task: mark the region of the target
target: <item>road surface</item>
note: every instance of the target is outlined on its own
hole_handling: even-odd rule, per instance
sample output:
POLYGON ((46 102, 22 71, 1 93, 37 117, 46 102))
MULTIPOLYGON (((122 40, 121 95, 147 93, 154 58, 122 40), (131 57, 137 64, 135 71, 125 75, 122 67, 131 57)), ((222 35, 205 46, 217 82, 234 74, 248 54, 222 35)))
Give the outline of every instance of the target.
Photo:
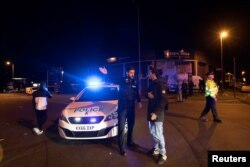
MULTIPOLYGON (((147 155, 147 151, 151 148, 151 139, 148 130, 146 119, 146 109, 147 101, 143 99, 143 109, 137 110, 136 117, 136 122, 134 132, 134 139, 138 146, 135 150, 127 148, 128 157, 123 157, 118 153, 117 138, 106 140, 80 140, 72 141, 61 139, 58 135, 56 121, 61 111, 69 101, 70 95, 55 95, 49 102, 49 117, 46 126, 46 133, 38 137, 32 132, 35 122, 35 115, 31 103, 31 96, 20 94, 0 94, 0 166, 3 167, 56 167, 82 167, 86 166, 93 167, 103 166, 136 167, 151 167, 158 166, 151 157, 147 155)), ((219 114, 223 122, 222 124, 214 123, 210 112, 209 115, 209 121, 205 123, 197 120, 204 106, 205 101, 202 95, 196 95, 183 102, 176 102, 175 95, 171 95, 169 109, 165 115, 164 133, 166 141, 168 161, 165 166, 178 167, 207 167, 207 150, 250 150, 250 144, 249 140, 250 136, 250 105, 243 103, 239 100, 223 96, 219 97, 218 108, 219 114)))

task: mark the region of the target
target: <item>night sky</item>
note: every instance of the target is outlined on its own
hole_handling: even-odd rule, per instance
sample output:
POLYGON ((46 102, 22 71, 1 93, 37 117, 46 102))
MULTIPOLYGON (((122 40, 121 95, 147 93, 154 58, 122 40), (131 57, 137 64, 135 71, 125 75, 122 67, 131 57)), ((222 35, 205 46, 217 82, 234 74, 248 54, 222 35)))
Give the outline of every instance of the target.
MULTIPOLYGON (((15 75, 21 77, 46 76, 46 70, 52 67, 63 67, 65 71, 75 74, 82 72, 89 66, 103 64, 106 58, 114 56, 119 57, 129 57, 129 61, 133 59, 137 60, 137 51, 138 47, 137 42, 137 4, 139 4, 140 14, 140 29, 142 58, 146 58, 144 55, 151 52, 157 53, 157 58, 163 58, 163 50, 167 49, 178 51, 182 49, 187 50, 199 50, 220 61, 220 46, 219 31, 224 28, 229 30, 230 36, 224 40, 224 49, 225 71, 232 71, 233 63, 233 56, 236 56, 238 74, 241 70, 245 70, 250 74, 250 67, 248 62, 250 43, 249 37, 250 23, 250 2, 246 1, 207 1, 195 2, 189 1, 185 3, 173 1, 163 1, 151 0, 145 1, 119 0, 113 1, 109 0, 103 1, 63 1, 11 1, 1 2, 1 29, 0 58, 3 67, 6 60, 12 60, 15 64, 15 75)), ((1 67, 2 73, 9 69, 1 67)))

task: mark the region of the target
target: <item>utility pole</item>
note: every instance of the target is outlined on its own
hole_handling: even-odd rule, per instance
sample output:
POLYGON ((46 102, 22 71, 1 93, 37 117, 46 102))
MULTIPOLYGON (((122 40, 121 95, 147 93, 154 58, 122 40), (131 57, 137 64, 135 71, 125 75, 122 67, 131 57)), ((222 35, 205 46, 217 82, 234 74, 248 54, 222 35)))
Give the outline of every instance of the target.
POLYGON ((139 92, 141 95, 141 75, 142 77, 141 70, 141 48, 140 33, 140 12, 139 3, 137 3, 137 17, 138 27, 137 25, 138 29, 138 68, 139 84, 139 92))
POLYGON ((233 83, 234 81, 233 85, 234 83, 234 98, 236 98, 236 64, 235 55, 233 59, 234 73, 234 78, 233 83))

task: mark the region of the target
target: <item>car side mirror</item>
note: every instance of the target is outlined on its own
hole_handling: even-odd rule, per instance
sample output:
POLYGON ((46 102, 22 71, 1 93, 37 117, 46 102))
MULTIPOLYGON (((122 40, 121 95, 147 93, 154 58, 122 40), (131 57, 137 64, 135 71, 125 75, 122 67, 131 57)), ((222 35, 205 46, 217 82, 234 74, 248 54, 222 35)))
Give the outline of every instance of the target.
POLYGON ((76 100, 76 98, 74 97, 70 97, 70 101, 72 101, 72 102, 76 100))

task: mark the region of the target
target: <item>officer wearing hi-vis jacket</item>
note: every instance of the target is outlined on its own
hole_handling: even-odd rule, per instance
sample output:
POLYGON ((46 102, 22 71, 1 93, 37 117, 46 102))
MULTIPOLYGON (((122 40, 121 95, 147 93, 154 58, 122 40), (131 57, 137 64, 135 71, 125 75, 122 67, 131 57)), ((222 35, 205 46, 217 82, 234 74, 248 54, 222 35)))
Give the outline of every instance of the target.
POLYGON ((119 91, 118 110, 118 141, 120 153, 121 155, 126 156, 125 147, 125 133, 124 129, 127 118, 128 127, 127 138, 127 145, 131 147, 133 147, 137 144, 134 143, 132 133, 133 135, 133 129, 135 121, 135 101, 137 101, 140 109, 142 107, 141 100, 139 93, 137 84, 135 78, 134 80, 135 74, 135 69, 132 67, 128 67, 126 73, 126 77, 122 79, 123 80, 119 83, 120 87, 119 91))
POLYGON ((214 81, 214 73, 212 72, 208 72, 207 75, 207 79, 205 85, 205 90, 206 104, 204 109, 200 116, 200 120, 207 122, 205 121, 209 121, 208 120, 206 116, 210 109, 211 109, 214 121, 215 122, 221 123, 222 122, 218 115, 217 110, 216 104, 217 100, 218 88, 217 84, 214 81))

